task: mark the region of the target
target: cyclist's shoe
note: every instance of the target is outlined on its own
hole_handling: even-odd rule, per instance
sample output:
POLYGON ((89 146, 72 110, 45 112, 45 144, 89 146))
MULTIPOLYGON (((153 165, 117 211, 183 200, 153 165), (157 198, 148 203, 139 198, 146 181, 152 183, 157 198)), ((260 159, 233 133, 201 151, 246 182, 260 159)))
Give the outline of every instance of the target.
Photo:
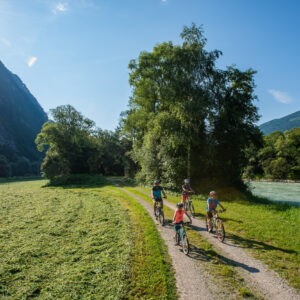
POLYGON ((212 229, 211 228, 207 230, 209 231, 207 232, 212 233, 212 229))

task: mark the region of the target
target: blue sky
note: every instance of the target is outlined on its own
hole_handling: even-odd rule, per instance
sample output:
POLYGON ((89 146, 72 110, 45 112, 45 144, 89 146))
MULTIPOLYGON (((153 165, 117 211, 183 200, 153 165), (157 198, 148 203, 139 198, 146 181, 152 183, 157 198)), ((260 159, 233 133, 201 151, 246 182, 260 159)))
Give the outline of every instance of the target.
POLYGON ((242 71, 250 67, 258 71, 256 79, 259 112, 262 117, 258 124, 292 113, 300 109, 300 1, 262 0, 83 0, 0 0, 0 59, 11 71, 18 74, 46 111, 59 105, 70 104, 86 116, 94 120, 98 126, 104 129, 114 129, 118 124, 120 112, 126 109, 130 93, 128 81, 128 64, 130 59, 137 58, 141 51, 150 51, 155 44, 170 40, 176 43, 180 43, 179 35, 184 25, 189 25, 193 22, 203 25, 208 42, 207 49, 220 49, 224 54, 217 64, 221 69, 235 63, 242 71))

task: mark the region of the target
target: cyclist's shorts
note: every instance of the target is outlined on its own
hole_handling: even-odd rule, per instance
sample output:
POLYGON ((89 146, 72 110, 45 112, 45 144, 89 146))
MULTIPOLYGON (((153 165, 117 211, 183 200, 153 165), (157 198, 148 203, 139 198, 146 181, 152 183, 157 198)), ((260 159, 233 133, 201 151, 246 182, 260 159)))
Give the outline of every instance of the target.
POLYGON ((189 195, 187 193, 186 195, 182 194, 182 202, 183 202, 187 201, 185 200, 188 199, 189 195))
POLYGON ((183 224, 183 220, 182 222, 178 223, 177 222, 174 226, 175 231, 177 231, 181 228, 181 224, 183 224))
POLYGON ((207 211, 207 216, 208 218, 212 218, 213 216, 213 212, 211 211, 207 211))
POLYGON ((161 197, 156 197, 153 199, 153 203, 154 201, 157 202, 162 202, 163 201, 161 197))

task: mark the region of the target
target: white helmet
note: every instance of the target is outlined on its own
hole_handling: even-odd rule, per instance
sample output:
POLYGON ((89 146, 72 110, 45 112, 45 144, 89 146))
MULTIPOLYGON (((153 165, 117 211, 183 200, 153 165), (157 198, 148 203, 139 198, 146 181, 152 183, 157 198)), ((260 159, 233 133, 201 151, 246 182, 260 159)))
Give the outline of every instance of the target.
POLYGON ((189 184, 190 182, 190 180, 188 179, 186 179, 185 178, 184 183, 189 184))

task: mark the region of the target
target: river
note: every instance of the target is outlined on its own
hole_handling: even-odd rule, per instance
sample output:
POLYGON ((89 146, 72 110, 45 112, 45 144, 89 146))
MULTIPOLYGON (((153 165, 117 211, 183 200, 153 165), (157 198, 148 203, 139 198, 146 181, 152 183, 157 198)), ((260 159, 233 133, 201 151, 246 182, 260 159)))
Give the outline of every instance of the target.
POLYGON ((294 205, 300 205, 300 183, 295 183, 273 182, 263 182, 253 181, 249 183, 253 194, 259 196, 265 197, 272 201, 286 202, 290 203, 294 205))

